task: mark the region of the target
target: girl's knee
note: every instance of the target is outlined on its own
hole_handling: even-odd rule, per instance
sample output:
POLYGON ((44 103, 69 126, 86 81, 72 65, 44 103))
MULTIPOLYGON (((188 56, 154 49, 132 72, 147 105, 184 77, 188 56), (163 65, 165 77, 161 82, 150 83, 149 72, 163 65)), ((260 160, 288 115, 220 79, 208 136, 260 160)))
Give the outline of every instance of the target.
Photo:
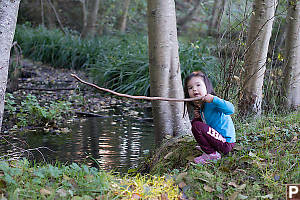
POLYGON ((203 130, 205 124, 203 122, 197 121, 195 122, 193 122, 192 127, 192 132, 194 135, 197 134, 202 134, 203 130))

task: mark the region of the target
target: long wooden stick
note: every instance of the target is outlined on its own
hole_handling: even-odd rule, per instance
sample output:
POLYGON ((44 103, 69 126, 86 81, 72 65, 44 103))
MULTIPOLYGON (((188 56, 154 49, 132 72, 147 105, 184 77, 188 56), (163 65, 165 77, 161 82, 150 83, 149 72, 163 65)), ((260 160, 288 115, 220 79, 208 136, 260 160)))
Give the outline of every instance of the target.
POLYGON ((134 99, 138 99, 151 101, 155 100, 168 101, 182 102, 187 101, 194 101, 199 100, 203 97, 202 96, 193 98, 184 99, 170 98, 160 97, 156 97, 138 96, 133 96, 116 92, 105 88, 100 87, 96 85, 85 81, 81 79, 76 75, 75 74, 71 74, 71 76, 78 80, 80 82, 95 88, 99 90, 111 93, 118 96, 123 97, 134 99))

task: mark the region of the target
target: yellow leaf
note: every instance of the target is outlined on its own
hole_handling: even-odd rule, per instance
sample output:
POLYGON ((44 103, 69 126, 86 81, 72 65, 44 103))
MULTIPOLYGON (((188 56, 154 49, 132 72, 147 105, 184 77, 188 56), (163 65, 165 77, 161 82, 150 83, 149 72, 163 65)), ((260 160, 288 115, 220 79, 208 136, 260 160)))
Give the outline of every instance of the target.
POLYGON ((279 53, 278 52, 278 57, 277 57, 279 61, 283 61, 284 59, 284 57, 279 53))

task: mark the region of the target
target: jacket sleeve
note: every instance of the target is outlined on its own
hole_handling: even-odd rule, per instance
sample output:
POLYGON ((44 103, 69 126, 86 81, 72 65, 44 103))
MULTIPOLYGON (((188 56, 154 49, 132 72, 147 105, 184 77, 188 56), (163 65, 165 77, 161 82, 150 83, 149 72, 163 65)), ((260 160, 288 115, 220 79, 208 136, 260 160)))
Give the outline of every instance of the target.
POLYGON ((234 113, 234 108, 233 104, 228 101, 226 101, 216 96, 214 96, 212 104, 213 103, 217 109, 227 115, 230 115, 234 113))

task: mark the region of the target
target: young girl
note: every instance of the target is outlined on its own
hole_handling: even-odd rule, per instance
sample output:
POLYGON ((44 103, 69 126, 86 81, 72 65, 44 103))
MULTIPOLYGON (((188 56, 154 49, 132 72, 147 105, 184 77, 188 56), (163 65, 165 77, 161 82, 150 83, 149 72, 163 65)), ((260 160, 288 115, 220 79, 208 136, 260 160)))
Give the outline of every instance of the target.
POLYGON ((189 75, 185 80, 184 84, 185 98, 192 98, 202 96, 201 100, 192 103, 188 103, 188 106, 192 106, 194 109, 194 118, 192 121, 192 132, 195 138, 201 149, 205 152, 200 156, 195 158, 193 162, 197 163, 205 164, 211 161, 217 160, 221 158, 221 153, 226 154, 232 150, 235 144, 235 131, 233 122, 230 115, 234 113, 234 108, 233 104, 220 98, 216 96, 211 82, 208 78, 207 75, 200 71, 196 71, 189 75))

